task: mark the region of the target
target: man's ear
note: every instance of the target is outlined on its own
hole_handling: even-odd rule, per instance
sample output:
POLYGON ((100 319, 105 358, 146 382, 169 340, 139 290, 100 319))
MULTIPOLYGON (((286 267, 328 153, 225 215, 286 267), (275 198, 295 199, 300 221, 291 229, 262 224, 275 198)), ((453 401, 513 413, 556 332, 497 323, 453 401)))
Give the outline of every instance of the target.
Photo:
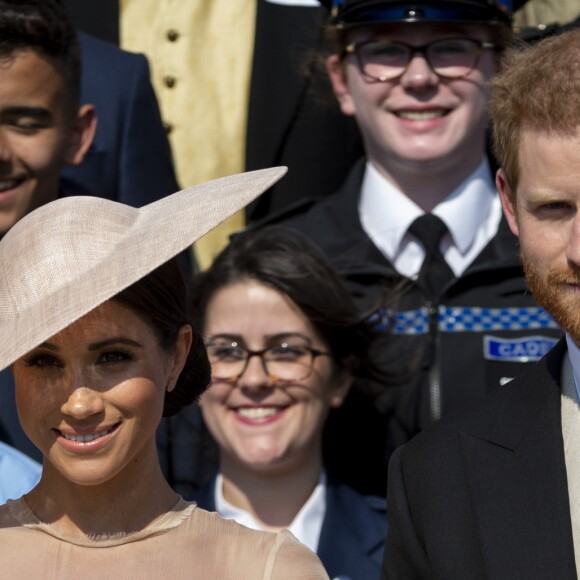
POLYGON ((346 115, 352 116, 355 112, 355 106, 348 85, 345 68, 342 61, 337 54, 333 54, 326 59, 326 67, 334 93, 339 103, 342 112, 346 115))
POLYGON ((80 165, 93 141, 97 125, 97 119, 95 107, 90 104, 85 104, 80 107, 76 117, 73 122, 72 135, 65 157, 65 162, 70 165, 80 165))
POLYGON ((500 168, 496 174, 496 186, 499 193, 505 217, 513 234, 517 236, 519 235, 519 226, 518 224, 515 197, 515 192, 512 192, 511 186, 506 175, 504 170, 500 168))

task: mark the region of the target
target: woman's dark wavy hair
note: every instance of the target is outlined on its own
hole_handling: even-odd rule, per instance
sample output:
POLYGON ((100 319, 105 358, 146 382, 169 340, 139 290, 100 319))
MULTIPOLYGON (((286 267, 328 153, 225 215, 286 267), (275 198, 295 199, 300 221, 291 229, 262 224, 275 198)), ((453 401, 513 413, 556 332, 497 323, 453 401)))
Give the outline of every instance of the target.
POLYGON ((75 30, 62 7, 54 0, 0 0, 0 60, 9 58, 17 51, 30 50, 48 59, 63 76, 68 93, 71 112, 75 112, 79 102, 81 61, 79 45, 75 30))
MULTIPOLYGON (((131 309, 152 328, 161 348, 167 352, 171 351, 175 345, 180 328, 185 324, 191 324, 191 320, 188 297, 184 280, 176 259, 173 258, 115 296, 115 301, 131 309)), ((210 365, 203 340, 193 324, 192 345, 185 365, 172 392, 166 392, 163 415, 166 417, 174 415, 184 407, 196 401, 209 385, 211 377, 210 365)))
POLYGON ((333 359, 339 368, 346 368, 356 376, 366 375, 373 367, 367 359, 367 352, 370 330, 362 319, 349 293, 339 277, 327 263, 318 249, 301 232, 281 226, 271 226, 258 229, 252 229, 235 236, 229 245, 217 258, 210 269, 198 277, 194 284, 194 315, 197 328, 203 329, 208 305, 215 294, 224 287, 248 280, 255 280, 280 292, 288 297, 298 306, 327 344, 333 359))

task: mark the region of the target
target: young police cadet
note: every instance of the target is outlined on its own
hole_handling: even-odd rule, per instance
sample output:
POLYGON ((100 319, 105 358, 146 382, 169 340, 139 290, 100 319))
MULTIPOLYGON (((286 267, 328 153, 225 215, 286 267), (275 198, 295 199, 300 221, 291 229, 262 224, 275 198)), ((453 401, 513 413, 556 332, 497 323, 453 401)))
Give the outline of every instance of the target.
MULTIPOLYGON (((332 3, 331 21, 336 49, 326 62, 333 88, 344 114, 355 116, 365 144, 366 158, 356 165, 338 193, 283 222, 310 235, 348 282, 363 309, 370 310, 380 335, 373 347, 376 363, 393 378, 395 386, 373 385, 373 402, 386 424, 386 434, 335 422, 336 439, 346 432, 351 439, 360 433, 359 447, 377 436, 384 439, 380 450, 383 473, 391 451, 434 422, 504 384, 550 349, 561 332, 550 316, 536 304, 527 289, 518 257, 517 242, 503 218, 486 149, 488 83, 497 71, 500 56, 511 37, 510 25, 512 9, 509 0, 345 0, 332 3), (386 290, 404 281, 397 299, 381 308, 386 290)), ((381 492, 376 463, 363 478, 358 464, 356 470, 365 491, 381 492)), ((343 453, 341 478, 354 470, 343 453)))

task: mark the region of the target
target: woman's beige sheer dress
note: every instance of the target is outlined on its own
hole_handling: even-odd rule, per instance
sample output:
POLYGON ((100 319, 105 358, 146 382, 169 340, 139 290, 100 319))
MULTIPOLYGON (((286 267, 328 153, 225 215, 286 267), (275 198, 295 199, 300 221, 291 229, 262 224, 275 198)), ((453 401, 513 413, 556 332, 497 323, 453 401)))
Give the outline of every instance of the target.
POLYGON ((317 556, 301 544, 287 530, 277 534, 254 531, 198 508, 193 504, 180 500, 171 511, 152 522, 146 529, 119 537, 84 539, 69 538, 57 533, 48 525, 39 521, 21 498, 0 507, 0 577, 12 580, 28 579, 66 580, 70 579, 95 580, 113 579, 118 580, 178 580, 188 578, 202 580, 320 580, 329 579, 317 556))

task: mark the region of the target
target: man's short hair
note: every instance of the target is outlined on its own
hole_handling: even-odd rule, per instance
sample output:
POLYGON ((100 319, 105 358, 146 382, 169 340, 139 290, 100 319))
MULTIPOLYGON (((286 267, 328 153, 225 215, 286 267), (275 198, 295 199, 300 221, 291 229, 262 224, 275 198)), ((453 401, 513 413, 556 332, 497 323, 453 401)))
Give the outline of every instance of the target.
POLYGON ((501 72, 491 82, 490 113, 491 117, 494 152, 507 177, 513 196, 519 183, 518 151, 522 130, 528 130, 573 135, 580 127, 580 41, 580 28, 546 40, 533 47, 522 49, 513 49, 507 53, 501 72))
POLYGON ((63 8, 53 0, 0 0, 0 60, 8 59, 17 51, 30 50, 49 60, 63 77, 69 98, 71 113, 76 112, 79 103, 80 83, 80 51, 76 33, 63 8))

